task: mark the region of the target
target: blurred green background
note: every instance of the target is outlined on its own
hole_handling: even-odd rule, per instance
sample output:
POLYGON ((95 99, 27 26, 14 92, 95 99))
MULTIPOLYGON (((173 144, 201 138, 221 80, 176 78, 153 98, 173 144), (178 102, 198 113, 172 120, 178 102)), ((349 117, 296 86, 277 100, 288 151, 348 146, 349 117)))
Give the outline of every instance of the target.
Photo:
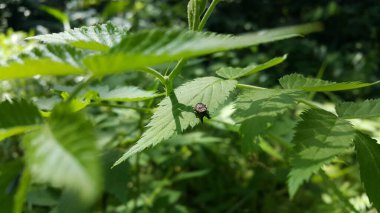
MULTIPOLYGON (((342 202, 326 181, 317 175, 303 187, 291 202, 287 196, 286 179, 289 171, 287 146, 291 140, 295 121, 289 118, 278 121, 278 127, 273 126, 273 135, 259 142, 261 149, 251 153, 242 153, 238 134, 233 126, 212 123, 208 126, 201 126, 145 152, 113 170, 108 169, 124 150, 114 149, 121 144, 128 144, 140 136, 141 117, 150 117, 131 110, 119 109, 89 109, 98 130, 100 141, 108 147, 104 152, 105 186, 103 197, 91 211, 98 212, 288 212, 346 212, 342 202)), ((289 58, 281 65, 245 79, 246 83, 267 87, 277 87, 280 76, 296 72, 333 81, 354 81, 373 82, 380 79, 380 4, 374 0, 337 0, 333 1, 321 0, 310 1, 306 0, 224 0, 218 5, 206 26, 206 30, 221 33, 236 34, 269 28, 318 21, 324 24, 325 30, 320 33, 237 51, 226 52, 191 60, 178 80, 177 84, 201 76, 214 75, 214 71, 221 66, 244 66, 254 63, 259 63, 287 53, 289 58)), ((23 51, 39 44, 24 40, 28 35, 60 32, 66 28, 108 22, 128 27, 132 31, 155 27, 187 27, 186 0, 121 0, 117 1, 99 0, 0 0, 0 63, 23 51)), ((349 155, 325 168, 331 179, 359 210, 364 212, 369 210, 370 205, 360 183, 355 156, 349 155)), ((51 90, 63 85, 68 86, 75 84, 75 79, 48 77, 4 82, 0 82, 0 97, 55 97, 51 90)), ((17 136, 0 144, 0 194, 0 206, 6 213, 11 207, 12 199, 4 192, 20 170, 21 164, 18 160, 22 155, 17 136)), ((59 191, 51 187, 35 184, 28 195, 27 204, 29 212, 55 212, 60 208, 59 191)), ((379 85, 346 92, 318 94, 314 99, 327 104, 340 100, 352 101, 378 97, 379 85)), ((126 84, 151 88, 156 84, 139 73, 106 77, 104 84, 113 87, 126 84)), ((378 121, 359 121, 360 125, 374 136, 378 136, 380 126, 378 121)))

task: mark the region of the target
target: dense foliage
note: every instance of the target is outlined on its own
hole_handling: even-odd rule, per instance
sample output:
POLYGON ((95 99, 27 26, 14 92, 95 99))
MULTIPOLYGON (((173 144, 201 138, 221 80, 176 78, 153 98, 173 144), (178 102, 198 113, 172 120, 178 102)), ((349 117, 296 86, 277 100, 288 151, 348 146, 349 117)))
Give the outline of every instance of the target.
MULTIPOLYGON (((27 1, 10 1, 0 4, 5 10, 2 23, 20 29, 31 29, 24 25, 40 23, 15 21, 11 11, 15 8, 23 8, 25 20, 33 20, 44 13, 55 17, 53 26, 46 28, 35 28, 41 32, 51 30, 56 33, 47 33, 35 36, 10 30, 0 36, 0 90, 1 94, 0 113, 0 208, 5 212, 254 212, 350 212, 373 211, 380 208, 380 196, 377 181, 380 177, 380 146, 377 142, 379 135, 380 99, 362 100, 377 95, 371 90, 378 82, 373 73, 378 64, 368 56, 363 64, 370 66, 365 77, 343 75, 340 70, 347 59, 345 50, 328 52, 307 34, 313 33, 320 34, 319 43, 332 31, 330 16, 348 9, 333 1, 326 5, 311 7, 305 2, 292 8, 279 4, 278 9, 283 9, 284 17, 310 23, 281 27, 253 32, 245 32, 258 28, 249 22, 220 15, 228 8, 222 5, 260 6, 263 14, 269 7, 255 3, 194 0, 188 2, 154 1, 93 1, 61 2, 47 6, 27 1), (193 108, 198 103, 204 103, 210 116, 201 122, 193 108), (320 64, 302 59, 312 52, 320 64), (306 15, 288 15, 293 11, 315 11, 306 15), (326 68, 330 63, 337 73, 325 74, 326 68), (348 98, 351 102, 340 100, 361 93, 359 98, 348 98), (208 28, 216 32, 202 32, 208 20, 208 28), (29 7, 37 9, 39 13, 30 15, 29 7), (287 70, 271 74, 266 69, 287 70), (107 20, 111 21, 103 24, 91 24, 107 20), (71 24, 84 26, 70 29, 71 24), (158 12, 165 11, 167 16, 160 16, 158 12), (327 19, 324 23, 310 22, 327 19), (74 19, 80 14, 83 19, 74 19)), ((250 17, 249 13, 231 9, 235 13, 250 17)), ((268 26, 274 26, 270 21, 262 21, 268 26)), ((275 0, 271 8, 278 4, 275 0)))

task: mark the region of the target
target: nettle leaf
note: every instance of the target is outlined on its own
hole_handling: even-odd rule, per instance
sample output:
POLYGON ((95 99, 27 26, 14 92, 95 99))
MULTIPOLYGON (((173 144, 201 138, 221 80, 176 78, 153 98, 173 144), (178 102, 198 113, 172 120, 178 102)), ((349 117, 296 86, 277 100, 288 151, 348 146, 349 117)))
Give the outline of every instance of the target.
POLYGON ((255 117, 274 117, 287 111, 291 108, 296 104, 298 98, 302 98, 306 95, 304 92, 296 90, 272 89, 266 89, 262 90, 245 90, 242 94, 238 96, 235 106, 236 110, 233 116, 236 121, 239 122, 255 117))
POLYGON ((300 186, 306 181, 325 164, 330 162, 336 156, 345 152, 350 147, 355 136, 355 132, 350 123, 345 120, 340 118, 329 112, 318 109, 311 109, 304 112, 301 116, 302 120, 298 124, 296 128, 296 133, 293 141, 296 145, 296 149, 298 152, 291 161, 292 168, 289 174, 288 186, 290 196, 293 197, 300 186))
POLYGON ((42 123, 42 118, 39 112, 37 107, 33 104, 27 101, 23 100, 13 100, 12 102, 6 101, 0 103, 0 141, 8 137, 26 132, 35 129, 37 124, 38 125, 42 123))
POLYGON ((282 87, 286 89, 301 89, 305 91, 333 91, 348 90, 365 87, 371 86, 378 83, 380 81, 372 83, 350 82, 344 82, 340 83, 328 81, 323 80, 314 78, 307 78, 300 74, 291 74, 283 77, 279 80, 282 87))
POLYGON ((380 99, 377 99, 373 100, 367 100, 363 102, 341 102, 336 105, 336 111, 339 117, 345 118, 347 119, 362 118, 366 118, 379 117, 380 115, 380 99))
POLYGON ((22 54, 18 57, 10 61, 5 65, 0 67, 0 80, 4 80, 18 78, 27 78, 32 77, 38 75, 68 75, 73 74, 80 75, 85 73, 82 69, 81 60, 85 53, 81 51, 69 46, 61 45, 46 45, 34 49, 29 52, 22 54))
POLYGON ((26 154, 26 161, 35 181, 42 182, 47 182, 56 187, 61 187, 78 195, 84 203, 91 203, 95 201, 101 190, 101 176, 99 156, 96 144, 96 139, 92 125, 82 114, 68 112, 71 110, 60 105, 54 109, 48 123, 39 131, 26 136, 23 142, 26 154))
POLYGON ((253 74, 277 65, 281 63, 286 60, 287 55, 283 55, 285 56, 274 58, 262 64, 256 65, 251 65, 244 68, 224 67, 223 67, 216 71, 216 74, 224 78, 231 79, 236 79, 245 76, 253 74))
POLYGON ((129 102, 140 101, 155 98, 160 96, 160 94, 158 94, 154 93, 156 92, 143 90, 137 87, 131 86, 125 86, 127 87, 122 87, 118 88, 108 91, 100 91, 99 94, 99 100, 114 101, 122 101, 129 102))
POLYGON ((169 97, 167 97, 160 102, 157 109, 147 127, 149 127, 144 133, 138 142, 125 153, 120 159, 115 162, 114 166, 119 164, 131 156, 149 147, 154 146, 176 134, 180 133, 188 127, 193 127, 200 122, 193 112, 193 107, 198 103, 202 103, 206 104, 210 113, 211 117, 220 106, 226 99, 235 87, 237 83, 235 80, 225 80, 214 77, 206 77, 196 79, 190 82, 186 83, 174 90, 174 93, 169 97))
POLYGON ((183 58, 187 58, 204 55, 217 52, 247 47, 260 44, 293 37, 321 30, 320 24, 308 24, 274 29, 236 36, 220 35, 209 33, 172 29, 157 29, 149 30, 127 35, 120 43, 112 48, 108 54, 96 55, 87 57, 84 62, 89 69, 96 75, 103 75, 131 70, 147 66, 151 66, 160 64, 183 58))
POLYGON ((69 44, 75 47, 80 48, 94 50, 107 51, 111 47, 119 43, 124 36, 127 35, 127 29, 123 27, 119 27, 109 23, 106 24, 97 25, 91 26, 86 26, 79 28, 70 29, 70 30, 59 33, 48 34, 44 35, 40 35, 27 38, 29 39, 33 39, 49 43, 69 44))
POLYGON ((378 188, 378 184, 380 177, 380 144, 375 140, 366 135, 359 132, 355 139, 355 148, 357 152, 358 159, 360 167, 360 173, 361 179, 364 184, 367 194, 369 198, 373 203, 376 209, 380 210, 380 194, 378 188))

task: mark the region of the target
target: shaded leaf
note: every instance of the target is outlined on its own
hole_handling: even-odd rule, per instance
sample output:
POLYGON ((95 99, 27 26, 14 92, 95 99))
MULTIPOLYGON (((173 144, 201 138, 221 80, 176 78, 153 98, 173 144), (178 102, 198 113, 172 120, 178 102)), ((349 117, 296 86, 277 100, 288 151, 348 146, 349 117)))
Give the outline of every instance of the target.
POLYGON ((292 169, 289 174, 288 184, 290 197, 293 197, 300 186, 306 181, 325 164, 330 162, 336 156, 345 152, 350 147, 355 136, 355 133, 350 123, 337 117, 333 113, 318 109, 311 109, 304 112, 301 116, 302 120, 298 124, 296 128, 296 133, 293 141, 296 145, 297 152, 291 162, 292 169))
POLYGON ((160 64, 183 58, 187 58, 204 55, 217 52, 247 47, 260 44, 293 37, 297 36, 301 34, 309 33, 321 30, 321 26, 318 24, 303 25, 266 30, 255 33, 246 34, 238 36, 217 35, 211 33, 197 32, 174 29, 157 29, 149 30, 127 35, 118 45, 114 46, 108 54, 96 55, 87 57, 84 62, 89 69, 96 75, 103 75, 131 70, 147 66, 151 66, 160 64))
POLYGON ((18 179, 23 169, 23 165, 21 161, 22 160, 17 159, 12 161, 6 162, 2 162, 0 165, 0 208, 2 212, 12 212, 14 204, 13 193, 16 192, 18 179))
POLYGON ((301 91, 295 90, 273 89, 267 89, 263 90, 246 90, 240 95, 238 97, 235 105, 236 111, 233 116, 238 123, 253 117, 274 117, 287 111, 291 108, 296 104, 297 98, 302 98, 305 94, 301 91))
POLYGON ((345 118, 347 119, 360 118, 364 118, 379 117, 380 115, 380 99, 377 99, 373 100, 367 100, 363 102, 341 102, 336 105, 336 111, 339 117, 345 118))
POLYGON ((333 91, 348 90, 365 87, 371 86, 375 84, 380 83, 378 82, 371 83, 351 82, 344 82, 340 83, 328 81, 323 80, 314 78, 307 78, 300 74, 291 74, 283 77, 279 80, 282 87, 286 89, 301 89, 305 91, 333 91))
POLYGON ((259 137, 262 134, 269 128, 271 123, 275 120, 276 117, 270 117, 256 116, 242 122, 240 129, 241 133, 242 145, 242 149, 243 153, 248 153, 257 150, 259 137))
POLYGON ((77 113, 72 113, 63 106, 58 106, 53 111, 48 123, 38 132, 28 135, 23 142, 26 154, 26 161, 31 172, 34 181, 41 182, 47 182, 57 187, 61 187, 79 196, 83 202, 88 204, 94 202, 98 196, 101 189, 101 178, 99 157, 96 145, 96 140, 91 123, 85 119, 84 115, 77 113))
POLYGON ((12 102, 8 101, 0 102, 0 141, 6 138, 14 135, 19 134, 35 129, 37 124, 38 125, 42 123, 42 119, 37 107, 33 104, 24 100, 13 100, 12 102))
POLYGON ((364 184, 367 194, 369 198, 373 203, 377 210, 380 210, 380 193, 378 189, 378 185, 380 177, 380 144, 375 140, 366 135, 359 132, 355 139, 355 148, 357 152, 358 159, 360 167, 360 174, 361 180, 364 184))
POLYGON ((106 24, 97 25, 91 26, 85 26, 80 28, 76 28, 66 31, 59 33, 48 34, 44 35, 40 35, 27 38, 29 39, 33 39, 41 41, 48 43, 52 43, 69 44, 76 47, 86 49, 106 51, 111 47, 119 43, 123 37, 127 34, 126 28, 120 27, 108 23, 106 24))
POLYGON ((74 74, 79 75, 85 73, 82 69, 81 60, 85 52, 83 52, 71 47, 62 45, 57 46, 55 45, 48 45, 46 46, 42 46, 34 49, 29 52, 25 53, 14 59, 9 61, 6 65, 0 66, 0 80, 12 79, 17 78, 25 78, 32 77, 38 75, 67 75, 74 74))
POLYGON ((188 127, 193 127, 200 122, 193 112, 193 106, 200 102, 206 104, 210 113, 211 117, 222 103, 236 86, 237 82, 233 80, 225 80, 214 77, 205 77, 196 79, 177 88, 171 96, 164 99, 160 102, 158 107, 147 127, 149 127, 143 134, 139 141, 124 154, 119 160, 115 162, 114 166, 119 164, 133 155, 151 146, 154 146, 176 134, 180 133, 188 127))
POLYGON ((224 78, 230 79, 234 79, 253 74, 269 68, 277 65, 281 63, 286 60, 287 55, 283 55, 285 56, 274 58, 262 64, 256 65, 251 65, 244 68, 243 68, 223 67, 216 71, 216 74, 224 78))

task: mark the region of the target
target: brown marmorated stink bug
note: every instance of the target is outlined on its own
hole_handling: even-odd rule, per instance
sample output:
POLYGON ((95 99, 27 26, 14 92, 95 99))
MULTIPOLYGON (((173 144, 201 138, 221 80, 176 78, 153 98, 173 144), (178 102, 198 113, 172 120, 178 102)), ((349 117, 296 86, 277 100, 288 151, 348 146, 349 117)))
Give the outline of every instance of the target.
POLYGON ((208 119, 212 118, 210 116, 206 105, 202 103, 197 103, 193 108, 195 114, 197 118, 199 118, 203 124, 203 117, 207 117, 208 119))

